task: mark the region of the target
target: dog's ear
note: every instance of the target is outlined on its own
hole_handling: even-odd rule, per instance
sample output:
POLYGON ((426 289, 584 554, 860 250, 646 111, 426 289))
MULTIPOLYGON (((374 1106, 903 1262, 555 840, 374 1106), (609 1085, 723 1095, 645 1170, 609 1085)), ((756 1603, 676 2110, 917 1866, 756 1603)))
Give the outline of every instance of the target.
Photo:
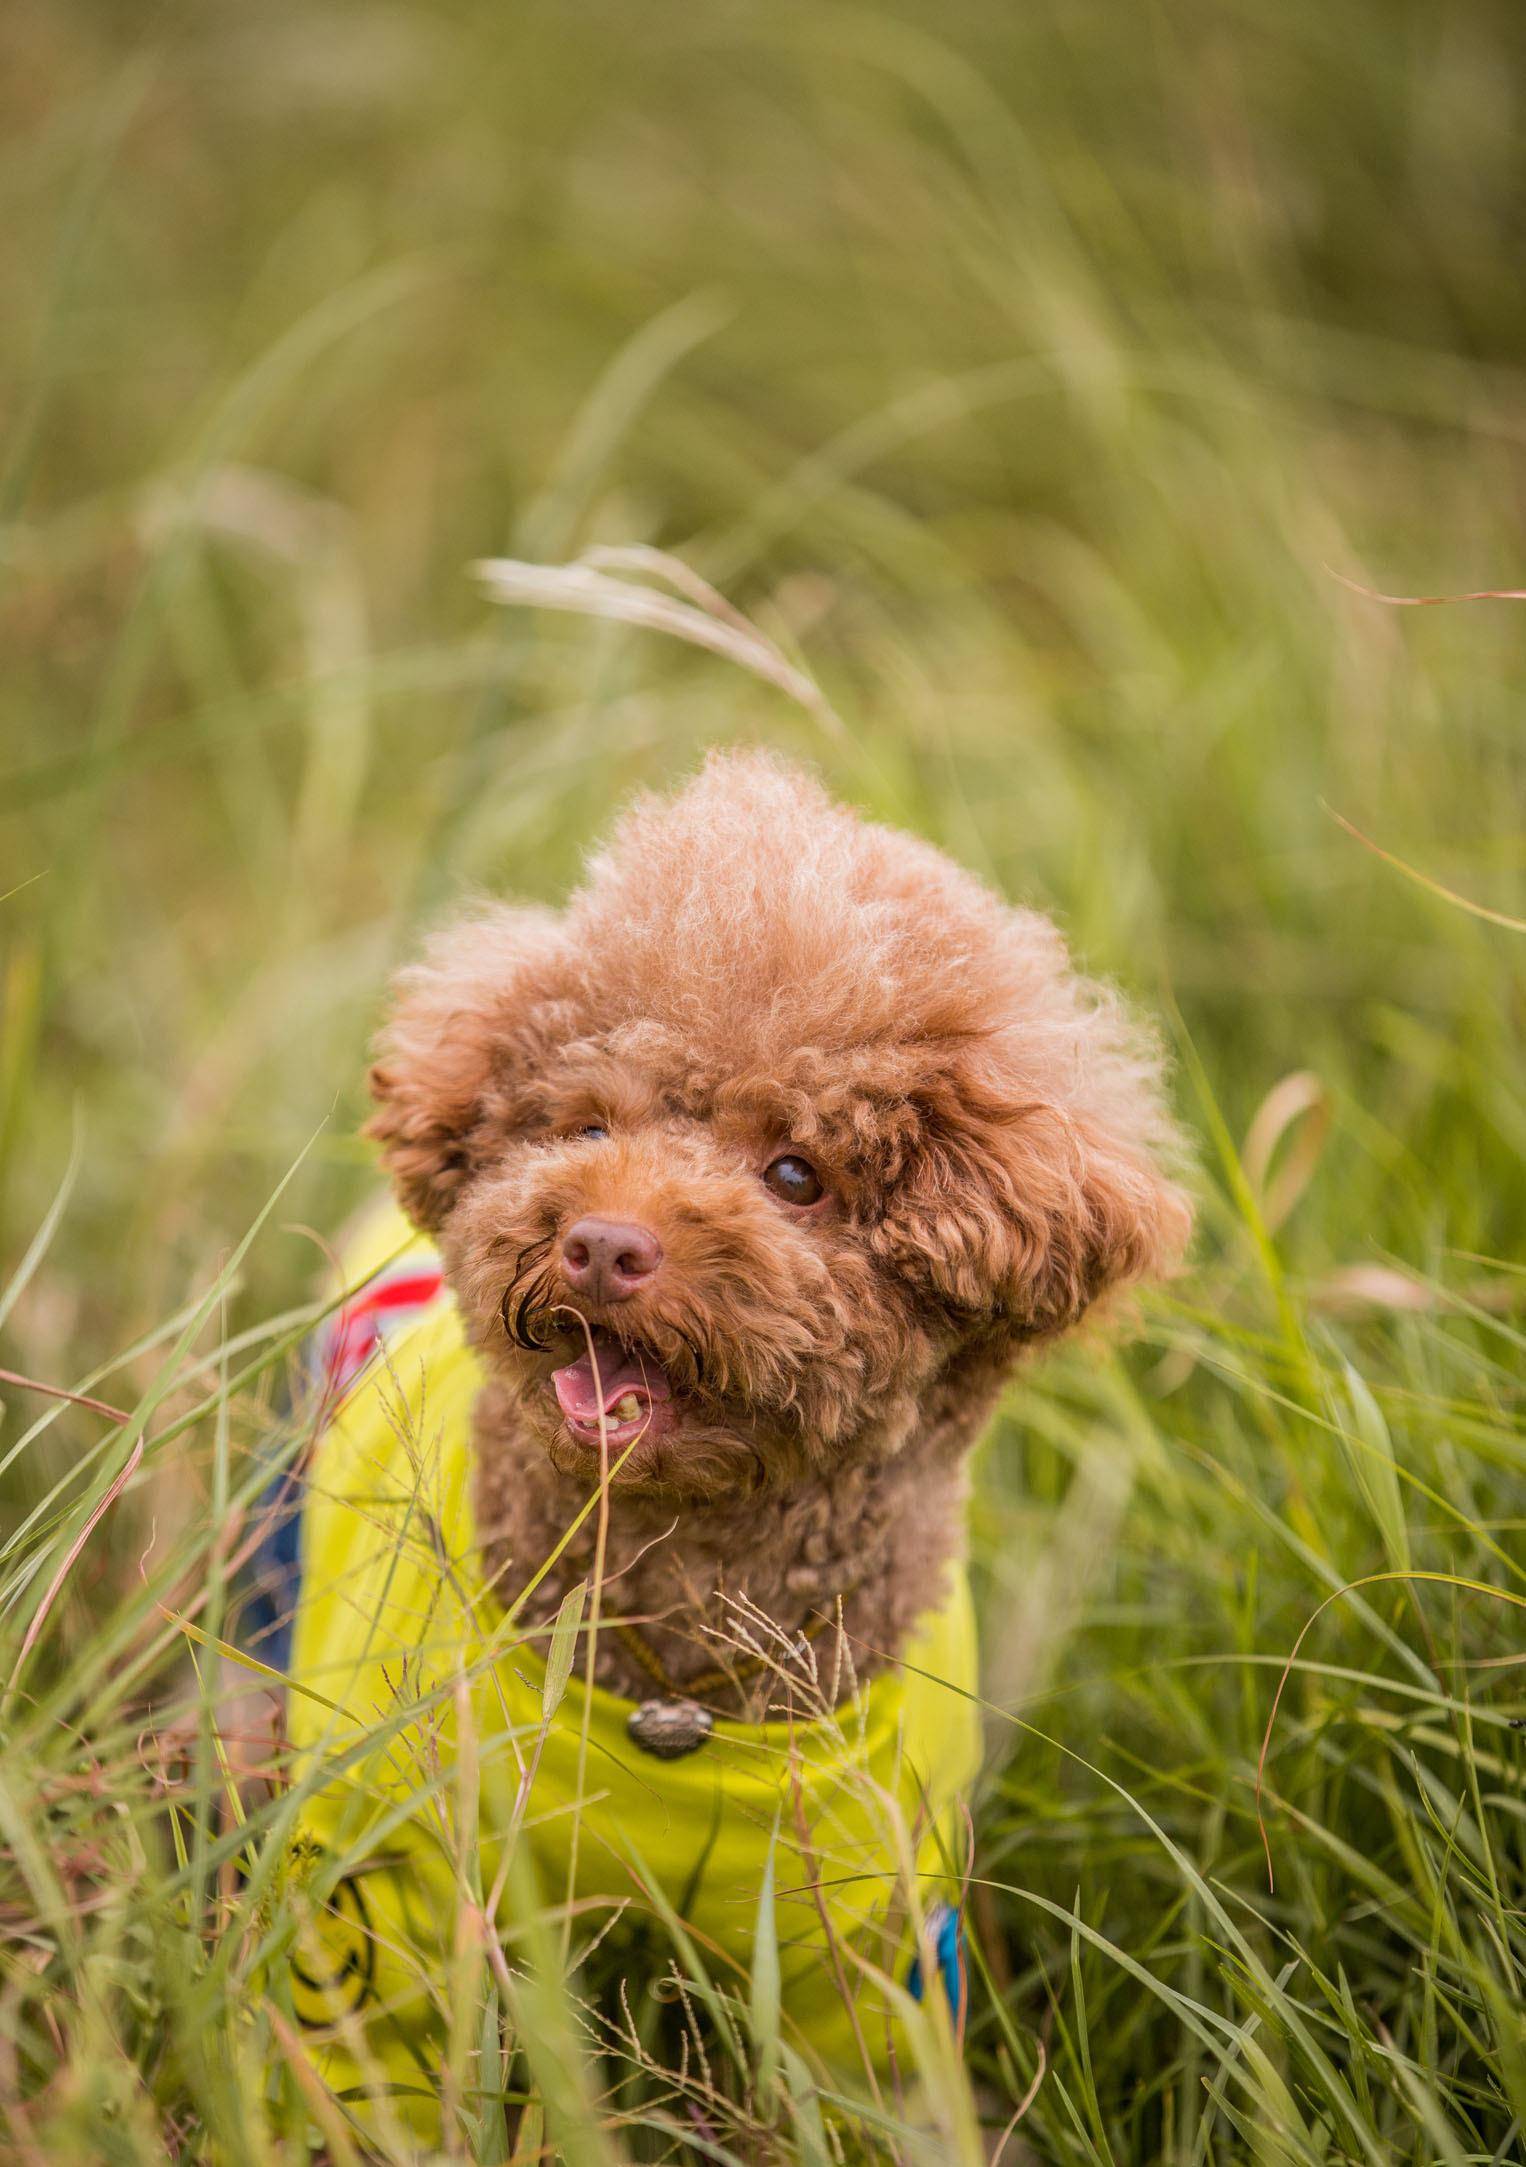
POLYGON ((1165 1276, 1181 1257, 1191 1232, 1192 1212, 1185 1190, 1168 1176, 1143 1140, 1131 1146, 1085 1118, 1036 1108, 1014 1123, 1003 1159, 1007 1240, 997 1248, 999 1298, 1006 1317, 1020 1339, 1050 1337, 1069 1329, 1098 1301, 1133 1285, 1165 1276))
POLYGON ((379 1036, 368 1083, 377 1107, 364 1132, 379 1142, 402 1209, 419 1228, 432 1233, 442 1225, 474 1163, 474 1146, 492 1136, 503 1141, 524 1123, 526 1088, 535 1070, 561 923, 553 912, 494 905, 457 922, 431 939, 421 961, 401 971, 393 987, 393 1009, 379 1036))
POLYGON ((1009 1331, 1014 1343, 1053 1337, 1077 1322, 1101 1297, 1169 1271, 1185 1248, 1193 1218, 1186 1193, 1161 1164, 1171 1132, 1152 1093, 1138 1103, 1139 1127, 1127 1140, 1096 1116, 1037 1099, 1015 1098, 965 1085, 939 1093, 923 1113, 923 1142, 885 1228, 897 1252, 938 1298, 957 1311, 1009 1331))

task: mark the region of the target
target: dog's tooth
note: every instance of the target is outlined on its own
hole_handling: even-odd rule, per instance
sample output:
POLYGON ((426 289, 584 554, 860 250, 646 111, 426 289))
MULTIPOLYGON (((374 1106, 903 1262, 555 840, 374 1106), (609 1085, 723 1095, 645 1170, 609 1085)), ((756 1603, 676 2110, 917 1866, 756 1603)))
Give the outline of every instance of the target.
POLYGON ((635 1392, 626 1392, 616 1403, 613 1411, 621 1421, 636 1419, 640 1412, 640 1402, 635 1392))

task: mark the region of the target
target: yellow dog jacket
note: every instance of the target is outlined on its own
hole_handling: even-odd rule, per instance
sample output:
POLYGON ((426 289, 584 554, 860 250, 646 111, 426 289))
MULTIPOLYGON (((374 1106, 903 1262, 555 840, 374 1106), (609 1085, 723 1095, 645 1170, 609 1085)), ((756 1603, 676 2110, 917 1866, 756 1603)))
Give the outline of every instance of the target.
POLYGON ((862 2084, 866 2063, 915 2077, 896 1987, 921 1997, 922 1952, 932 1953, 951 1997, 960 1996, 952 1861, 963 1844, 951 1812, 978 1766, 974 1630, 963 1573, 897 1664, 824 1715, 818 1708, 753 1726, 722 1720, 692 1756, 665 1762, 640 1749, 627 1730, 633 1704, 584 1681, 589 1618, 571 1597, 555 1630, 532 1633, 505 1617, 479 1580, 469 1498, 469 1415, 482 1376, 432 1252, 391 1215, 348 1262, 360 1290, 328 1329, 327 1387, 336 1403, 304 1469, 288 1710, 301 1812, 291 1857, 314 1895, 311 1923, 290 1955, 291 2002, 315 2064, 340 2092, 389 2091, 397 2118, 423 2135, 437 2132, 443 1984, 463 1905, 491 1911, 511 1971, 516 1963, 516 1908, 531 1900, 558 1931, 570 1915, 573 1952, 622 1916, 658 1916, 672 1948, 676 1920, 718 1990, 746 1997, 763 1886, 771 1861, 783 2036, 837 2084, 862 2084))

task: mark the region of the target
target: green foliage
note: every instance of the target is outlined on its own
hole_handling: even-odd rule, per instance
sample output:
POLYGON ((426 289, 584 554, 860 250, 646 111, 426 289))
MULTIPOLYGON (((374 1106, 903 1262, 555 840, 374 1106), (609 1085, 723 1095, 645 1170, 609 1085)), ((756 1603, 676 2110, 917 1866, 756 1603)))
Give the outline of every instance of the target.
MULTIPOLYGON (((944 6, 310 5, 139 10, 10 0, 0 43, 0 1364, 100 1405, 0 1385, 0 2130, 18 2158, 269 2162, 357 2152, 346 2109, 305 2092, 289 2008, 259 1984, 310 1900, 285 1844, 291 1806, 237 1783, 226 1637, 257 1449, 295 1449, 280 1411, 327 1237, 375 1179, 355 1133, 381 983, 427 922, 473 885, 556 898, 613 805, 724 739, 769 739, 1065 922, 1080 952, 1166 1016, 1204 1169, 1196 1258, 1125 1350, 1094 1340, 1023 1376, 982 1456, 975 1512, 992 1753, 976 1816, 968 2065, 984 2121, 1052 2163, 1484 2162, 1526 2150, 1521 1703, 1523 1000, 1521 685, 1526 613, 1509 601, 1396 610, 1331 577, 1407 595, 1520 586, 1522 63, 1514 0, 944 6), (835 723, 708 655, 620 626, 490 607, 468 566, 643 542, 675 551, 812 672, 835 723), (1479 917, 1366 848, 1331 815, 1485 913, 1479 917), (181 1772, 153 1744, 172 1712, 189 1717, 181 1772)), ((569 1984, 560 1924, 504 1956, 465 1936, 447 1982, 452 2159, 835 2159, 840 2122, 778 2018, 767 1901, 750 1992, 655 1927, 650 1990, 621 2009, 598 1952, 569 1984)), ((885 2103, 885 2149, 929 2157, 913 2113, 885 2103)))

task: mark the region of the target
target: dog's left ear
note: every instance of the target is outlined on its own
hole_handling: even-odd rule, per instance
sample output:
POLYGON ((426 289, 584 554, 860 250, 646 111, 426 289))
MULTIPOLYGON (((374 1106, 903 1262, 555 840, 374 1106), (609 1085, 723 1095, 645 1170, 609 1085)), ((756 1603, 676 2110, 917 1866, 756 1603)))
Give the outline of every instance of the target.
POLYGON ((1008 1132, 1002 1156, 1006 1239, 997 1243, 998 1287, 1003 1310, 1021 1338, 1049 1338, 1074 1326, 1094 1304, 1133 1285, 1166 1276, 1181 1258, 1192 1230, 1192 1210, 1185 1190, 1165 1172, 1145 1142, 1130 1146, 1083 1116, 1037 1107, 1020 1116, 1008 1132))
POLYGON ((902 1262, 950 1307, 1008 1329, 1016 1342, 1049 1338, 1067 1330, 1104 1296, 1169 1271, 1186 1247, 1193 1217, 1187 1194, 1161 1164, 1171 1131, 1152 1093, 1140 1097, 1138 1131, 1127 1141, 1094 1115, 1050 1102, 968 1086, 946 1088, 923 1112, 923 1145, 882 1232, 902 1262))
POLYGON ((526 1122, 526 1085, 537 1069, 560 936, 560 919, 551 911, 495 905, 458 922, 433 938, 420 962, 403 970, 395 981, 393 1010, 380 1035, 368 1083, 377 1108, 364 1132, 379 1142, 402 1210, 422 1231, 438 1232, 485 1144, 511 1135, 526 1122))

